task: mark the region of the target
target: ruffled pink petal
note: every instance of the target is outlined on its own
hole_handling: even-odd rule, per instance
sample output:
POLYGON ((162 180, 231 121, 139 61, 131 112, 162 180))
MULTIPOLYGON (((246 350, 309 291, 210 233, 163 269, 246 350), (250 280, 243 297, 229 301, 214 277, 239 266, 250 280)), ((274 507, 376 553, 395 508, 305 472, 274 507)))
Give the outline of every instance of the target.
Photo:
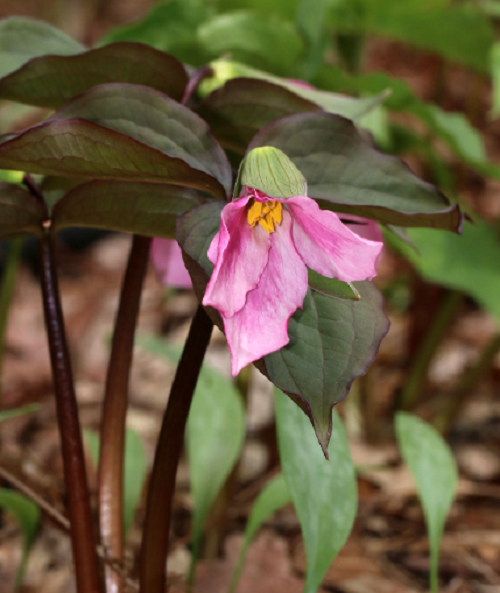
POLYGON ((343 215, 340 215, 346 225, 352 232, 365 239, 382 242, 383 240, 383 234, 379 224, 373 220, 368 219, 350 214, 343 215), (349 224, 351 220, 356 224, 349 224))
POLYGON ((175 240, 155 238, 152 242, 151 251, 151 258, 154 266, 163 284, 179 288, 191 288, 192 284, 191 279, 183 261, 181 248, 175 240))
POLYGON ((208 252, 209 257, 216 264, 207 287, 202 305, 215 307, 224 317, 230 317, 243 308, 245 304, 248 292, 255 288, 267 263, 270 243, 269 235, 258 225, 253 228, 247 223, 246 205, 250 197, 246 197, 226 205, 221 213, 221 225, 218 235, 218 239, 214 238, 208 252), (215 259, 215 251, 217 247, 217 256, 215 259))
POLYGON ((290 209, 294 220, 292 234, 296 249, 307 266, 324 276, 337 278, 342 281, 358 281, 373 278, 376 274, 376 263, 384 243, 364 239, 355 234, 343 224, 335 213, 320 209, 315 201, 307 197, 298 196, 281 201, 290 209))
POLYGON ((262 274, 258 286, 248 294, 245 307, 230 318, 223 318, 226 336, 231 354, 231 373, 235 377, 241 369, 250 363, 285 346, 289 342, 288 331, 288 320, 298 308, 302 308, 308 285, 308 276, 306 268, 294 245, 291 234, 292 219, 288 212, 284 210, 282 223, 271 236, 271 246, 267 265, 262 274))

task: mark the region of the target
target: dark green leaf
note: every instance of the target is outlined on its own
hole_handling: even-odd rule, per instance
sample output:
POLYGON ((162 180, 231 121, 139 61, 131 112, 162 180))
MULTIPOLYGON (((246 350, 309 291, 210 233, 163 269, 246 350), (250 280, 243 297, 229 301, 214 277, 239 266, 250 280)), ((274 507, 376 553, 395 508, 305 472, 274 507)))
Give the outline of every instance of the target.
MULTIPOLYGON (((331 432, 331 417, 332 407, 345 397, 354 379, 363 374, 376 355, 381 341, 388 329, 388 321, 383 312, 381 295, 372 282, 352 283, 361 296, 359 301, 333 297, 309 290, 304 301, 303 310, 298 310, 291 318, 288 326, 289 344, 280 350, 263 358, 255 364, 279 388, 291 395, 313 422, 319 440, 326 452, 331 432)), ((177 225, 176 237, 184 252, 184 260, 191 276, 197 297, 201 302, 213 267, 206 254, 212 238, 219 229, 222 203, 212 202, 187 213, 180 218, 177 225)), ((207 312, 218 326, 223 330, 221 320, 215 311, 208 306, 207 312)))
POLYGON ((308 100, 302 98, 283 87, 259 79, 239 78, 228 81, 222 88, 211 93, 200 106, 197 111, 209 124, 213 132, 221 144, 238 152, 244 153, 249 143, 258 130, 274 120, 297 113, 308 112, 321 112, 322 108, 308 100))
POLYGON ((55 230, 71 226, 93 227, 157 237, 174 238, 175 224, 178 216, 202 204, 205 200, 202 194, 184 187, 165 184, 101 181, 92 181, 78 186, 65 195, 54 208, 52 218, 55 230))
POLYGON ((191 167, 214 177, 220 182, 226 191, 226 195, 230 195, 232 187, 232 173, 225 154, 213 137, 206 123, 189 109, 157 91, 140 85, 114 83, 95 87, 72 101, 49 119, 60 120, 74 118, 82 118, 130 137, 175 159, 182 160, 191 167))
POLYGON ((308 282, 309 286, 312 290, 328 296, 357 300, 361 298, 359 293, 352 283, 340 281, 334 278, 328 278, 319 274, 308 267, 308 282))
POLYGON ((357 119, 373 110, 387 95, 385 91, 379 92, 375 97, 357 98, 307 87, 241 64, 221 60, 211 64, 215 72, 215 77, 206 81, 204 87, 213 90, 198 108, 198 112, 210 125, 219 141, 233 150, 244 152, 251 139, 260 129, 274 120, 298 113, 326 111, 352 119, 357 119))
POLYGON ((408 465, 414 477, 425 514, 431 552, 430 588, 433 593, 438 593, 438 567, 439 549, 445 522, 456 493, 458 474, 455 460, 449 447, 439 433, 431 426, 415 416, 400 411, 396 417, 396 434, 403 458, 408 465))
POLYGON ((232 58, 280 75, 292 75, 297 72, 297 61, 304 50, 302 38, 294 25, 277 17, 267 17, 257 14, 253 11, 239 11, 216 16, 198 28, 198 38, 205 52, 213 59, 225 54, 230 54, 232 58))
POLYGON ((0 98, 43 107, 58 108, 75 96, 99 84, 115 82, 132 83, 152 87, 179 101, 182 99, 188 78, 183 66, 176 58, 143 44, 133 43, 118 43, 71 56, 59 56, 49 55, 33 59, 14 72, 0 80, 0 98))
POLYGON ((180 60, 195 66, 203 66, 208 60, 197 38, 196 33, 199 25, 206 20, 212 11, 208 8, 205 2, 197 0, 171 0, 167 2, 160 2, 153 7, 142 20, 122 27, 115 28, 99 41, 99 45, 115 42, 127 41, 144 43, 176 56, 180 60))
POLYGON ((290 343, 279 351, 268 355, 263 360, 266 373, 273 383, 292 397, 310 418, 322 447, 326 453, 332 429, 331 421, 332 407, 346 396, 354 379, 364 374, 376 355, 381 341, 388 329, 388 321, 383 311, 382 297, 372 282, 355 282, 354 286, 361 296, 359 301, 335 298, 309 290, 304 301, 303 310, 298 310, 289 321, 288 332, 290 343))
POLYGON ((21 494, 14 491, 0 488, 0 507, 9 513, 13 515, 20 526, 23 533, 23 550, 21 560, 16 577, 16 590, 21 586, 24 575, 30 549, 34 541, 40 520, 40 510, 36 504, 21 494))
POLYGON ((72 38, 53 26, 45 22, 23 17, 14 16, 0 21, 0 78, 16 70, 31 59, 48 54, 59 55, 73 55, 85 51, 85 47, 72 38))
MULTIPOLYGON (((218 201, 206 204, 187 213, 179 218, 176 229, 176 238, 185 254, 184 260, 193 281, 193 287, 200 302, 203 298, 208 280, 213 270, 213 266, 206 255, 212 239, 219 229, 221 220, 221 213, 225 204, 218 201)), ((220 329, 222 329, 222 322, 213 309, 209 308, 207 310, 220 329)))
POLYGON ((225 154, 211 135, 207 125, 188 109, 155 90, 140 86, 115 83, 96 87, 71 102, 48 121, 29 129, 0 145, 0 167, 26 170, 47 175, 170 183, 201 189, 221 198, 231 192, 231 170, 225 154))
POLYGON ((307 559, 306 580, 303 593, 317 593, 326 572, 348 537, 355 519, 357 508, 357 483, 346 434, 337 413, 333 412, 331 426, 331 438, 328 450, 329 462, 322 454, 308 420, 286 395, 275 388, 276 416, 280 457, 283 472, 301 525, 307 559))
POLYGON ((260 146, 274 146, 284 151, 307 179, 309 196, 319 200, 321 206, 339 212, 351 213, 398 226, 426 226, 456 231, 461 228, 462 216, 457 205, 451 207, 445 196, 433 186, 417 178, 400 159, 383 154, 366 144, 350 121, 341 117, 329 114, 298 114, 269 124, 254 137, 249 148, 260 146))
POLYGON ((278 474, 267 483, 255 501, 246 525, 243 544, 240 551, 232 577, 228 593, 233 593, 236 589, 245 560, 248 549, 257 532, 265 521, 275 513, 275 512, 291 502, 290 492, 285 478, 282 474, 278 474))
POLYGON ((4 182, 0 182, 0 237, 6 237, 12 235, 24 233, 33 233, 37 234, 41 232, 41 226, 45 216, 43 207, 28 191, 17 185, 4 182))

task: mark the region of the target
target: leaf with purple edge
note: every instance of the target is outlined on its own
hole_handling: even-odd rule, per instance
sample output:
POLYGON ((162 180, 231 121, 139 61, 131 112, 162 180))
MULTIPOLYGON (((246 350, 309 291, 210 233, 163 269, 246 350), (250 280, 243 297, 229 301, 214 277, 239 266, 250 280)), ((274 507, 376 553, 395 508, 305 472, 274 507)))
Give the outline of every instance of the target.
MULTIPOLYGON (((333 406, 345 397, 354 379, 364 373, 377 354, 380 343, 388 329, 388 321, 382 309, 382 296, 372 282, 355 282, 354 286, 361 296, 360 300, 353 300, 331 296, 309 289, 304 301, 303 310, 298 310, 291 318, 288 326, 289 344, 280 350, 254 363, 275 385, 287 393, 311 419, 320 442, 326 452, 330 437, 333 406)), ((187 213, 178 219, 176 237, 184 252, 184 260, 193 281, 193 287, 201 303, 213 266, 206 256, 211 240, 220 227, 220 213, 224 204, 212 202, 187 213)), ((219 328, 223 329, 219 314, 208 306, 207 312, 219 328)))
POLYGON ((39 174, 82 178, 139 181, 177 184, 206 191, 223 200, 231 191, 231 168, 224 153, 210 132, 206 123, 188 109, 159 92, 144 86, 122 84, 112 84, 95 87, 68 104, 47 121, 10 138, 0 145, 0 168, 19 169, 39 174))
POLYGON ((32 58, 48 54, 59 55, 74 55, 86 50, 85 46, 81 44, 67 34, 46 22, 19 16, 13 16, 0 21, 0 76, 4 76, 16 70, 32 58))
POLYGON ((143 44, 122 42, 70 56, 48 55, 36 57, 23 65, 19 69, 0 79, 0 98, 27 104, 56 109, 62 107, 67 101, 97 85, 114 82, 131 83, 152 87, 179 101, 182 99, 188 80, 187 74, 182 64, 174 57, 143 44))
POLYGON ((317 200, 322 208, 353 214, 377 220, 383 223, 407 227, 431 227, 459 232, 464 219, 458 206, 450 204, 445 196, 433 186, 417 178, 401 160, 395 157, 382 154, 364 141, 350 120, 335 115, 310 113, 291 116, 271 123, 260 131, 253 139, 248 150, 261 146, 273 146, 282 150, 295 164, 307 180, 309 196, 317 200))
POLYGON ((54 230, 72 226, 92 227, 157 237, 174 238, 175 224, 178 216, 200 205, 209 199, 199 192, 185 187, 166 184, 105 181, 89 181, 71 190, 55 205, 52 216, 54 230))

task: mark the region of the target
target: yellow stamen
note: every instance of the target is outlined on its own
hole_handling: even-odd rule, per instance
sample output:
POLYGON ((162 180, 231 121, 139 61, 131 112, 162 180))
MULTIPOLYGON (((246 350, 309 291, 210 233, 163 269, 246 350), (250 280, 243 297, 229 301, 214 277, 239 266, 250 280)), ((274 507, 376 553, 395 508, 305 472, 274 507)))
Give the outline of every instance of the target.
POLYGON ((254 201, 248 210, 247 217, 248 222, 252 228, 258 223, 269 234, 276 231, 275 227, 280 225, 282 221, 282 204, 276 201, 260 202, 254 201))

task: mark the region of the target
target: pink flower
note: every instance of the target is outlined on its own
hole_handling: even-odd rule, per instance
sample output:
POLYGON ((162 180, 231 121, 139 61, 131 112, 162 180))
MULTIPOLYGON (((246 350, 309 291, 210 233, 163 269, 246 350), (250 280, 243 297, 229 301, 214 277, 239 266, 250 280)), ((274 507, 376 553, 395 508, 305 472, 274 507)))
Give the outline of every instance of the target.
POLYGON ((378 223, 372 220, 349 214, 340 215, 347 227, 360 237, 373 241, 383 242, 383 234, 378 223))
POLYGON ((152 242, 151 251, 151 258, 154 266, 163 284, 179 288, 191 288, 192 284, 190 276, 184 265, 181 248, 175 240, 155 238, 152 242))
POLYGON ((250 363, 288 344, 288 321, 295 311, 302 307, 308 287, 308 275, 306 266, 327 277, 334 277, 342 281, 355 281, 373 278, 376 274, 376 262, 382 247, 382 243, 361 238, 346 227, 333 212, 320 210, 316 202, 308 197, 300 196, 283 199, 271 198, 259 190, 246 188, 246 195, 226 205, 222 212, 220 229, 211 242, 207 256, 215 266, 202 303, 217 309, 221 314, 230 351, 233 376, 250 363))

